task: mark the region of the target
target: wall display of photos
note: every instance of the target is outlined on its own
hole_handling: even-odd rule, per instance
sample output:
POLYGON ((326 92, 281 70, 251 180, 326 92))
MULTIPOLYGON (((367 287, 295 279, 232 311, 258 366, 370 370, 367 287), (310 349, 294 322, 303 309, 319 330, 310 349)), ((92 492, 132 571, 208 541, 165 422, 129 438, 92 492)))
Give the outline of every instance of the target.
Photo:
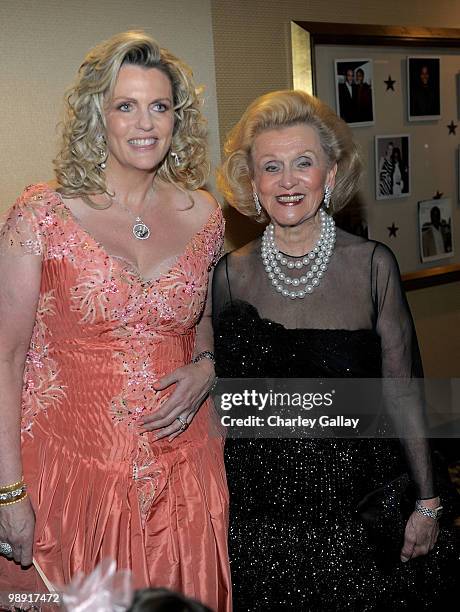
MULTIPOLYGON (((292 29, 292 39, 299 49, 304 45, 303 64, 300 53, 293 53, 293 86, 303 88, 325 101, 348 123, 361 150, 365 171, 359 195, 359 208, 365 215, 362 225, 367 227, 369 237, 387 244, 394 251, 403 274, 411 274, 435 266, 460 267, 460 254, 454 250, 454 243, 460 243, 460 57, 460 30, 433 31, 423 28, 409 32, 407 28, 307 22, 298 22, 292 25, 301 28, 302 32, 292 29)), ((356 218, 353 224, 361 226, 356 218)))

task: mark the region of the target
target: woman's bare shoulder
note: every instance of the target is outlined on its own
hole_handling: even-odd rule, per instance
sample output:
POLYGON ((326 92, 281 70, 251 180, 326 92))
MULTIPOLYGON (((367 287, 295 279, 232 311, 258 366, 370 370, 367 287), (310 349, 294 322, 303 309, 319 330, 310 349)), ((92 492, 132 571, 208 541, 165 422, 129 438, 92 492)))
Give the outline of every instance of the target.
POLYGON ((158 191, 160 197, 172 204, 174 209, 179 213, 185 213, 192 224, 199 226, 204 224, 216 210, 221 208, 212 194, 207 191, 202 189, 196 190, 187 190, 172 184, 162 184, 158 191))
POLYGON ((208 212, 208 214, 221 207, 215 198, 208 190, 199 189, 192 192, 188 192, 191 196, 195 202, 198 207, 208 212))

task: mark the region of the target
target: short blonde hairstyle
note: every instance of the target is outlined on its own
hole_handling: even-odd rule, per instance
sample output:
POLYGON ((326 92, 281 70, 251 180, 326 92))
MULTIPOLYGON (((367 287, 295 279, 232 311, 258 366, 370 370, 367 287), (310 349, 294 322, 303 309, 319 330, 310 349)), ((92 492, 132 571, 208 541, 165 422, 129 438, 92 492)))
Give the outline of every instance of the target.
POLYGON ((337 162, 337 172, 330 204, 331 213, 336 212, 345 206, 357 190, 361 174, 362 166, 358 149, 353 140, 350 128, 330 107, 317 98, 302 91, 292 90, 280 90, 263 95, 250 104, 239 121, 231 131, 224 146, 225 160, 218 172, 218 186, 228 203, 244 215, 252 217, 261 222, 265 222, 268 217, 264 214, 258 216, 255 210, 251 183, 252 175, 251 152, 255 137, 264 130, 278 129, 298 124, 306 124, 316 129, 330 168, 337 162))
POLYGON ((193 82, 192 73, 188 66, 141 31, 128 31, 114 36, 90 50, 80 68, 75 82, 66 93, 61 148, 54 162, 57 180, 64 195, 88 195, 108 192, 104 174, 100 167, 102 148, 105 142, 105 115, 104 110, 112 95, 120 68, 124 64, 132 64, 147 68, 156 68, 167 75, 172 86, 175 121, 171 148, 180 158, 180 166, 176 165, 170 153, 166 156, 158 170, 158 176, 165 181, 175 183, 186 189, 197 189, 205 183, 209 173, 209 163, 207 154, 206 125, 201 110, 201 100, 193 82))

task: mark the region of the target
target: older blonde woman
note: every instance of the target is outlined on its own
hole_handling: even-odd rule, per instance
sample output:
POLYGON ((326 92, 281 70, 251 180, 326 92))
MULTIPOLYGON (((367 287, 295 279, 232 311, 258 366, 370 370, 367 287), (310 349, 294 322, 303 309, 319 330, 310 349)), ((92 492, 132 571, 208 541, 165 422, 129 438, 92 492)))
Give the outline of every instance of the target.
MULTIPOLYGON (((269 222, 260 238, 222 258, 214 273, 213 296, 217 372, 221 377, 254 378, 380 378, 406 380, 421 374, 417 341, 393 254, 382 244, 356 237, 336 228, 333 215, 348 202, 357 189, 361 163, 348 126, 323 102, 300 91, 277 91, 258 98, 248 108, 230 134, 225 147, 226 158, 220 173, 220 187, 228 202, 246 216, 269 222)), ((225 458, 230 492, 230 542, 235 610, 392 610, 435 601, 454 567, 439 572, 439 548, 419 560, 436 545, 440 504, 433 481, 429 451, 424 435, 421 405, 404 402, 400 416, 414 439, 403 441, 416 491, 409 514, 403 521, 399 502, 404 481, 397 440, 361 440, 303 437, 296 439, 276 439, 228 439, 225 458), (381 508, 371 529, 358 519, 358 501, 371 491, 383 486, 379 493, 381 508)))
POLYGON ((49 579, 57 585, 67 583, 78 570, 88 574, 103 556, 115 559, 119 568, 132 568, 136 586, 162 585, 191 595, 220 611, 229 608, 229 573, 226 552, 227 497, 221 437, 216 434, 207 395, 214 378, 212 328, 206 304, 208 277, 221 252, 224 221, 219 208, 209 193, 199 190, 208 173, 204 123, 190 71, 182 62, 141 32, 126 32, 99 45, 88 53, 68 94, 61 150, 56 160, 57 192, 44 184, 28 187, 13 207, 2 233, 0 308, 0 384, 2 395, 0 414, 0 542, 0 589, 40 590, 40 582, 31 565, 33 544, 35 557, 49 579))

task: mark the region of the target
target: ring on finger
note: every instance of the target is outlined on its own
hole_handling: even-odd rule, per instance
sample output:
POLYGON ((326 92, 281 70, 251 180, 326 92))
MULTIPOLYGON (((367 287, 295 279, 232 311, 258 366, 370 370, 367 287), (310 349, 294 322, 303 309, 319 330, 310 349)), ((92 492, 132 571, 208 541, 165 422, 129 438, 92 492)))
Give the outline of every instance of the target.
POLYGON ((12 547, 9 543, 5 542, 0 542, 0 555, 12 555, 13 551, 12 547))
POLYGON ((185 431, 188 427, 189 425, 184 417, 180 416, 176 417, 176 418, 181 424, 181 431, 185 431))

